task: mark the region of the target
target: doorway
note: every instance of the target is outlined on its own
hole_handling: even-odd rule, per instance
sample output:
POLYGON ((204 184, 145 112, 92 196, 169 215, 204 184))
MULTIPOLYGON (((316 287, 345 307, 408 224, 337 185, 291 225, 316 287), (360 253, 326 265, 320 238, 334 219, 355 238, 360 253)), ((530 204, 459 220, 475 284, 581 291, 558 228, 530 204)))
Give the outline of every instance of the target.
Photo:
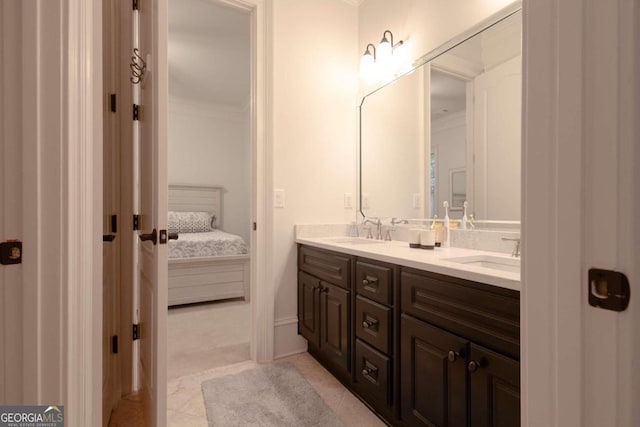
POLYGON ((168 177, 169 233, 178 238, 170 241, 168 258, 169 304, 167 323, 167 376, 169 383, 183 376, 249 360, 251 331, 250 256, 252 198, 251 183, 251 17, 249 11, 221 3, 198 0, 168 0, 168 177))

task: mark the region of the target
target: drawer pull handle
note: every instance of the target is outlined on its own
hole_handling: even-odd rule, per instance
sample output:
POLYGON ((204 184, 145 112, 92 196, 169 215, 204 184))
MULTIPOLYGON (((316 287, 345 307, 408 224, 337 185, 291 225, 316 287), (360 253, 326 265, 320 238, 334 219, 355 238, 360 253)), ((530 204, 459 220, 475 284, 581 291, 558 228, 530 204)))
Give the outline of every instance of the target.
POLYGON ((464 357, 462 353, 460 352, 454 351, 452 350, 448 352, 448 360, 453 363, 454 362, 459 358, 462 357, 464 357))
POLYGON ((378 321, 375 319, 366 319, 368 320, 364 320, 362 323, 363 328, 368 329, 378 324, 378 321))
POLYGON ((376 367, 366 367, 362 370, 362 374, 365 376, 376 376, 378 371, 378 368, 376 367))
POLYGON ((363 278, 362 283, 364 286, 373 285, 378 282, 378 279, 374 277, 368 276, 364 280, 363 278))
POLYGON ((319 285, 319 293, 327 293, 329 292, 329 288, 325 286, 319 285))
POLYGON ((470 373, 474 373, 475 372, 480 368, 486 367, 484 365, 484 364, 479 361, 470 361, 468 365, 468 370, 470 373))

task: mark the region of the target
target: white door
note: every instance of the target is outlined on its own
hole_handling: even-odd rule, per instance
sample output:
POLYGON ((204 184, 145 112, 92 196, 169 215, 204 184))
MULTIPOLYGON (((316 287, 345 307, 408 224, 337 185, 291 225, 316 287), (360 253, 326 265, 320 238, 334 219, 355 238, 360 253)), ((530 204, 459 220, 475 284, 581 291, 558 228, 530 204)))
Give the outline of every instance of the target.
POLYGON ((116 36, 117 2, 102 1, 103 21, 103 96, 110 101, 103 104, 103 326, 103 338, 102 359, 103 363, 102 390, 102 420, 103 426, 107 425, 112 411, 117 404, 122 394, 121 383, 121 353, 117 350, 123 343, 124 336, 119 336, 120 300, 120 251, 122 239, 118 232, 118 220, 122 221, 122 217, 119 213, 119 158, 120 154, 118 117, 111 103, 110 94, 117 94, 118 63, 115 59, 118 51, 118 46, 113 41, 116 36))
POLYGON ((520 205, 521 181, 520 163, 511 160, 521 158, 521 110, 512 106, 521 104, 521 85, 522 77, 520 55, 503 63, 478 76, 473 80, 474 94, 472 150, 474 160, 472 169, 474 186, 472 198, 468 200, 477 218, 503 220, 520 220, 520 205), (505 165, 512 166, 505 169, 505 165))
POLYGON ((140 53, 147 65, 142 82, 134 86, 134 102, 140 104, 139 119, 133 122, 134 132, 134 147, 138 144, 137 173, 138 192, 134 190, 140 221, 137 255, 138 319, 140 327, 139 362, 140 383, 145 399, 145 414, 149 426, 163 426, 166 422, 166 328, 167 306, 167 249, 166 240, 167 218, 167 186, 166 99, 167 95, 166 38, 166 1, 141 0, 138 12, 134 12, 134 23, 137 15, 138 38, 134 27, 134 45, 138 42, 140 53), (140 238, 155 232, 155 241, 140 238))

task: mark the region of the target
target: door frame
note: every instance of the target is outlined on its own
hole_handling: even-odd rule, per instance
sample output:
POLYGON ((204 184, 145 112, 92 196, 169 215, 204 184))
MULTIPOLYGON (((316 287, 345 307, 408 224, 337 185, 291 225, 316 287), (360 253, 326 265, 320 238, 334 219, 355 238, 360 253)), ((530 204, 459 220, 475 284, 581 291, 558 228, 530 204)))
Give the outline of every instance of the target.
POLYGON ((250 350, 251 359, 258 362, 270 362, 274 359, 275 313, 275 285, 272 271, 273 235, 273 206, 272 202, 273 184, 272 110, 272 0, 208 0, 209 2, 229 6, 249 13, 251 24, 251 89, 250 93, 251 153, 251 221, 258 226, 251 234, 250 249, 250 285, 251 315, 250 350))
POLYGON ((640 424, 640 408, 636 405, 640 383, 637 361, 640 354, 640 298, 637 291, 640 280, 637 245, 640 240, 640 150, 637 143, 640 138, 638 91, 640 87, 640 8, 637 2, 626 0, 603 2, 596 0, 535 0, 524 3, 523 72, 522 247, 521 329, 522 425, 560 427, 632 426, 640 424), (594 267, 623 271, 628 277, 632 289, 629 310, 619 313, 592 307, 588 304, 588 269, 594 267))

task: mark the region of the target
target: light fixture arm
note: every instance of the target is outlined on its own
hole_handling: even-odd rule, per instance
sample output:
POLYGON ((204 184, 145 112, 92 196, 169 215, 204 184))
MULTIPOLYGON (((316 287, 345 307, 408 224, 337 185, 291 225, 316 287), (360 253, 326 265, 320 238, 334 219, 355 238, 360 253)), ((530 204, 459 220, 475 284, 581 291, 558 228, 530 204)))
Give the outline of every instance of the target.
POLYGON ((363 55, 373 55, 373 59, 375 62, 376 58, 376 49, 374 44, 369 43, 366 47, 365 51, 363 55), (370 52, 369 49, 371 46, 373 53, 370 52))
POLYGON ((401 40, 396 44, 394 44, 394 42, 393 33, 389 30, 385 30, 383 33, 383 37, 380 43, 389 42, 391 47, 392 47, 392 50, 399 46, 403 44, 403 41, 401 40), (389 35, 389 39, 387 39, 387 32, 389 35))

